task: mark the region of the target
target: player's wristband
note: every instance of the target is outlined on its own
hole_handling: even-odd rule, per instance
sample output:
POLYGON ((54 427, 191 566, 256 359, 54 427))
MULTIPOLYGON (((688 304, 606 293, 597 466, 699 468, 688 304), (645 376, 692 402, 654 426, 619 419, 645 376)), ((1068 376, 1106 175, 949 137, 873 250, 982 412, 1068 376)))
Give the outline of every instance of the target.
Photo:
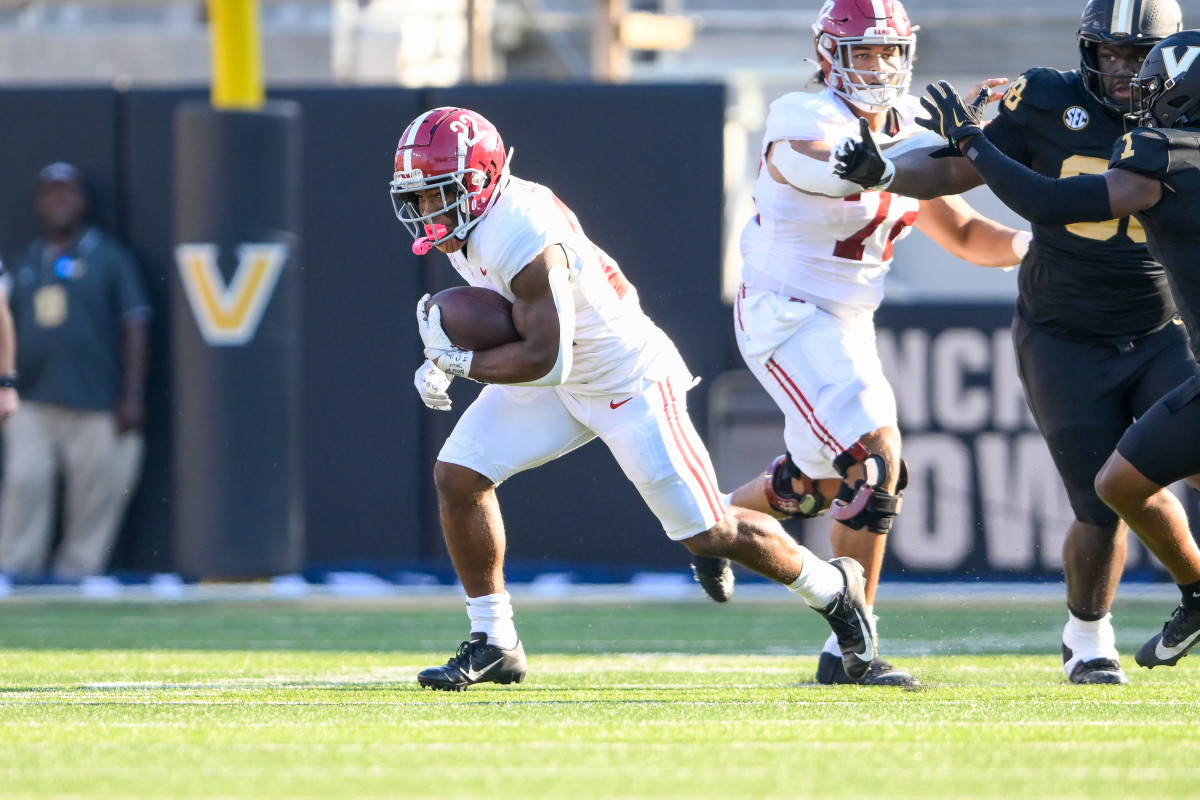
POLYGON ((469 371, 473 355, 471 351, 455 349, 442 352, 437 356, 435 363, 442 371, 451 376, 469 377, 469 371))
POLYGON ((19 376, 16 370, 0 375, 0 388, 16 388, 19 376))

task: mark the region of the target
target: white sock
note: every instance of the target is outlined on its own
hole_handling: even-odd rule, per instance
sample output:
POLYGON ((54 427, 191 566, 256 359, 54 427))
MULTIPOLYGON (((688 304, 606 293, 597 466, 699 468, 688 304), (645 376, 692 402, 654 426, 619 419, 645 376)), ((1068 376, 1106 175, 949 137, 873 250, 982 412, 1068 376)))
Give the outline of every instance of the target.
POLYGON ((845 580, 841 571, 830 563, 821 560, 806 548, 801 547, 804 559, 801 573, 794 582, 786 588, 804 599, 807 604, 814 608, 823 609, 829 606, 845 590, 845 580))
POLYGON ((1082 620, 1070 613, 1063 632, 1063 644, 1072 651, 1072 657, 1063 665, 1068 677, 1076 664, 1101 658, 1120 659, 1115 644, 1115 633, 1112 623, 1111 613, 1096 621, 1082 620))
POLYGON ((509 650, 517 645, 518 638, 513 621, 513 610, 509 593, 505 592, 474 598, 466 597, 468 616, 470 620, 472 633, 478 632, 488 634, 488 644, 509 650))

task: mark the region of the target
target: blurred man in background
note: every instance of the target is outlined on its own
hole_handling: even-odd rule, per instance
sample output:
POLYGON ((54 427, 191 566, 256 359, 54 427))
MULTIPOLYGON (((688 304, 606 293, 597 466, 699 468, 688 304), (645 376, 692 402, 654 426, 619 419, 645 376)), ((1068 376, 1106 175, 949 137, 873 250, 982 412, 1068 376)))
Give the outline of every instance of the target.
POLYGON ((58 161, 40 170, 35 187, 35 208, 43 230, 5 277, 19 347, 17 365, 23 403, 4 427, 5 460, 0 505, 0 572, 24 578, 40 578, 48 567, 54 579, 72 581, 106 572, 117 533, 140 472, 150 309, 134 259, 123 245, 87 222, 88 202, 82 175, 74 166, 58 161), (62 543, 51 556, 56 520, 62 529, 62 543), (57 507, 61 480, 62 508, 57 507))

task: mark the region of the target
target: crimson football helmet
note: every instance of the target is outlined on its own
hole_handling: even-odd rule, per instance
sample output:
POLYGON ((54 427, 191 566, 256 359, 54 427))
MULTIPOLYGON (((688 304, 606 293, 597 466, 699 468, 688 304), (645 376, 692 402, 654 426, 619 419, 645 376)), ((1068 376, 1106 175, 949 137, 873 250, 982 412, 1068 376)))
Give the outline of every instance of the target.
POLYGON ((477 112, 462 108, 440 107, 423 113, 407 126, 398 143, 394 163, 394 175, 390 187, 393 206, 397 216, 415 238, 434 246, 452 238, 465 239, 468 232, 492 205, 508 180, 511 151, 506 153, 501 137, 493 124, 477 112), (429 189, 439 189, 443 208, 422 216, 415 192, 429 189), (431 224, 434 217, 444 213, 455 220, 454 227, 446 230, 431 224))
POLYGON ((1176 0, 1089 0, 1084 9, 1077 35, 1081 58, 1081 69, 1086 90, 1108 108, 1119 113, 1128 111, 1124 103, 1118 103, 1107 96, 1101 79, 1109 74, 1100 69, 1096 48, 1102 43, 1119 46, 1144 46, 1148 49, 1166 37, 1182 30, 1182 12, 1176 0))
POLYGON ((883 110, 891 107, 907 92, 911 79, 916 50, 915 30, 899 0, 826 0, 812 27, 823 80, 833 92, 857 107, 867 110, 883 110), (896 71, 867 71, 854 69, 851 50, 856 45, 894 45, 899 47, 901 63, 896 71))
POLYGON ((1153 48, 1143 63, 1138 75, 1131 82, 1131 113, 1126 118, 1143 127, 1162 128, 1200 127, 1200 30, 1187 30, 1166 37, 1153 48))

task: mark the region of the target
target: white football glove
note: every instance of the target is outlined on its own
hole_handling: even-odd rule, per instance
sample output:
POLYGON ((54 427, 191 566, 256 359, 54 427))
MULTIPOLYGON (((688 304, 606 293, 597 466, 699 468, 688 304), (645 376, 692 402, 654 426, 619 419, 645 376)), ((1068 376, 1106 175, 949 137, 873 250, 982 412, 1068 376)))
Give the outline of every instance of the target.
POLYGON ((424 348, 429 349, 448 350, 455 347, 442 329, 440 319, 440 310, 439 306, 434 306, 432 315, 426 312, 425 307, 431 295, 427 292, 419 300, 416 309, 416 314, 418 325, 424 348))
POLYGON ((441 308, 435 305, 427 314, 425 305, 430 296, 427 292, 419 301, 416 310, 418 325, 424 346, 424 354, 427 359, 448 375, 467 377, 472 359, 472 352, 457 348, 445 333, 441 325, 441 308))
POLYGON ((429 408, 441 411, 449 411, 451 407, 451 402, 447 391, 452 379, 434 364, 426 360, 416 372, 414 382, 424 404, 429 408))

